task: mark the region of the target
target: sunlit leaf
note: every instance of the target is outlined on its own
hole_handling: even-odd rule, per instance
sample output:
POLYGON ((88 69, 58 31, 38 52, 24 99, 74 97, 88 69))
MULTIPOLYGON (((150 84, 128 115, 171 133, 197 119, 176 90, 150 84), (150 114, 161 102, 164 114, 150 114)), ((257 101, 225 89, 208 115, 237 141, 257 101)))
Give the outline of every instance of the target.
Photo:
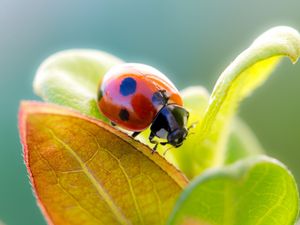
POLYGON ((198 122, 200 127, 197 133, 198 144, 201 151, 211 155, 205 157, 201 154, 194 154, 190 161, 194 167, 199 169, 193 173, 193 177, 201 172, 206 168, 218 166, 223 164, 225 160, 225 152, 229 134, 231 121, 237 108, 239 102, 265 81, 283 56, 287 56, 295 63, 300 54, 300 34, 295 30, 288 27, 276 27, 261 35, 259 38, 254 41, 252 45, 238 56, 221 75, 216 84, 210 97, 208 107, 202 121, 198 122))
POLYGON ((19 120, 21 137, 24 150, 25 161, 38 202, 47 220, 55 225, 110 224, 164 224, 179 194, 188 182, 183 175, 158 154, 152 154, 149 148, 106 124, 61 107, 45 103, 23 102, 21 106, 19 120))
MULTIPOLYGON (((186 175, 186 176, 190 177, 200 170, 207 167, 211 161, 212 154, 204 149, 198 144, 199 140, 198 134, 200 130, 199 122, 203 120, 203 116, 208 104, 209 95, 207 90, 199 85, 194 87, 190 87, 183 90, 181 92, 184 102, 184 107, 190 112, 189 125, 190 127, 193 123, 195 127, 190 129, 189 135, 185 141, 183 146, 176 149, 174 148, 167 152, 166 157, 180 168, 186 175), (203 164, 194 163, 193 158, 196 154, 201 155, 203 164), (198 168, 199 166, 203 166, 203 168, 198 168), (204 164, 206 160, 208 164, 204 164)), ((169 146, 165 147, 167 148, 162 148, 161 153, 166 150, 169 146)))
POLYGON ((253 159, 249 159, 218 170, 208 171, 196 178, 184 191, 179 199, 169 220, 169 225, 189 224, 198 225, 293 225, 297 218, 299 203, 296 183, 293 177, 284 165, 273 159, 261 156, 253 159))
MULTIPOLYGON (((199 144, 199 137, 195 134, 199 133, 201 128, 199 124, 203 118, 208 102, 209 96, 208 92, 205 88, 198 86, 187 88, 181 91, 182 96, 184 100, 185 106, 190 113, 189 125, 194 123, 195 127, 190 129, 190 133, 183 146, 178 149, 171 149, 166 155, 169 161, 170 161, 179 167, 188 177, 192 177, 199 171, 208 167, 213 159, 214 153, 208 151, 199 144), (200 155, 202 164, 195 163, 191 163, 196 155, 200 155), (199 168, 198 166, 203 166, 203 168, 199 168)), ((230 133, 228 142, 226 146, 225 159, 225 163, 228 164, 247 157, 263 153, 263 149, 254 134, 246 124, 238 118, 234 118, 230 126, 230 133)), ((168 147, 160 149, 161 154, 168 147)))
POLYGON ((231 129, 228 142, 226 147, 225 158, 225 164, 230 164, 241 159, 248 157, 254 156, 260 154, 264 152, 263 148, 252 131, 242 120, 238 118, 234 118, 232 121, 231 125, 231 129))
POLYGON ((98 110, 96 102, 98 90, 102 78, 109 68, 122 62, 121 60, 107 53, 94 50, 83 50, 85 49, 78 50, 74 50, 62 51, 51 56, 45 60, 38 70, 34 82, 34 89, 36 93, 46 101, 70 107, 90 116, 98 118, 105 119, 98 110))

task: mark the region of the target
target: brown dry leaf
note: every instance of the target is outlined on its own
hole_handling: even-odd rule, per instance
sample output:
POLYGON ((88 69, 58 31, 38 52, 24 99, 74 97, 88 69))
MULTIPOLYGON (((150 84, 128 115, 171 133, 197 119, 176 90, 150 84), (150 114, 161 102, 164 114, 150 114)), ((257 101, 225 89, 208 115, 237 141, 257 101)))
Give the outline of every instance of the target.
POLYGON ((188 182, 184 176, 163 158, 156 154, 152 154, 149 148, 102 122, 98 121, 61 107, 45 103, 29 102, 22 102, 20 111, 19 124, 25 159, 32 184, 40 206, 49 224, 62 225, 76 224, 164 224, 179 194, 188 182))

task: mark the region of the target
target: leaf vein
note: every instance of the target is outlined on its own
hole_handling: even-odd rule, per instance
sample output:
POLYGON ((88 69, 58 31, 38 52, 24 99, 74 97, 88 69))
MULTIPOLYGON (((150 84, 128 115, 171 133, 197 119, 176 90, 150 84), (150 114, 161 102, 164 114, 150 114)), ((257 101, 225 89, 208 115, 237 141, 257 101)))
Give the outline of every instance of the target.
MULTIPOLYGON (((66 188, 64 188, 60 181, 60 179, 57 175, 57 172, 50 163, 45 157, 41 155, 39 151, 36 151, 37 153, 41 158, 41 160, 44 160, 51 170, 55 176, 56 178, 56 184, 54 185, 58 185, 61 188, 63 192, 69 195, 75 201, 77 205, 94 218, 102 224, 102 221, 94 215, 88 210, 84 207, 82 205, 75 196, 70 193, 66 188)), ((79 171, 83 172, 82 170, 79 171)))
POLYGON ((124 224, 125 225, 130 224, 129 222, 122 213, 121 211, 115 204, 110 197, 106 190, 99 184, 97 180, 94 176, 93 174, 87 166, 73 149, 62 140, 58 137, 55 134, 51 129, 48 129, 49 131, 52 135, 54 139, 58 141, 61 145, 65 147, 65 148, 78 162, 82 168, 84 173, 89 179, 99 194, 105 201, 111 210, 112 212, 116 217, 120 224, 124 224))

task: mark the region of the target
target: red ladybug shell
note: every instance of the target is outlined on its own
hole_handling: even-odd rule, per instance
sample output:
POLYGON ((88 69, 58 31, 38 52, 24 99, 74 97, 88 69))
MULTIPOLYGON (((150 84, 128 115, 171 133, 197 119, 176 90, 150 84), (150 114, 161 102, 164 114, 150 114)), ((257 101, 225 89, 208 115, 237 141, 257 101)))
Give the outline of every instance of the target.
POLYGON ((176 88, 168 78, 160 72, 152 67, 142 64, 126 63, 113 67, 104 77, 99 94, 98 105, 103 114, 114 123, 121 127, 131 131, 141 131, 149 127, 155 117, 159 111, 164 105, 161 101, 157 101, 157 95, 163 90, 168 98, 167 104, 175 104, 182 106, 183 102, 178 90, 176 88))

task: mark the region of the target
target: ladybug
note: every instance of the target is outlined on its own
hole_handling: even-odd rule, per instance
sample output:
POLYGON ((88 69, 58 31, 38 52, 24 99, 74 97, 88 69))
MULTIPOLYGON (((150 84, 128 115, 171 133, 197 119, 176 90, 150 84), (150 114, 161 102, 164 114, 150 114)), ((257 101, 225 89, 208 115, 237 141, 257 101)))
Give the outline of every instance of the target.
POLYGON ((153 151, 157 149, 158 144, 164 145, 169 144, 175 147, 181 146, 188 134, 187 122, 189 117, 189 112, 183 106, 183 102, 179 92, 170 80, 166 76, 156 69, 148 65, 132 63, 126 63, 112 67, 105 75, 98 93, 98 106, 102 113, 110 120, 112 124, 133 132, 131 137, 135 137, 141 132, 150 126, 151 133, 148 140, 155 145, 153 151), (153 139, 155 136, 166 141, 159 142, 153 139))

